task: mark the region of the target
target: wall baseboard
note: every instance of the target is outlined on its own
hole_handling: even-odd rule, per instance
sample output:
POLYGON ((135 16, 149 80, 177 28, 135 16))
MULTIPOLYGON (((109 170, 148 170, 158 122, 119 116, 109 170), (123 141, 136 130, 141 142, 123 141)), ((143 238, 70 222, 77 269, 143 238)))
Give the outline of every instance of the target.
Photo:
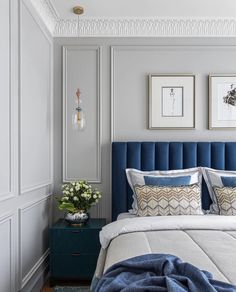
POLYGON ((31 278, 24 287, 19 291, 24 292, 39 292, 48 279, 49 277, 49 261, 47 261, 47 262, 43 264, 31 278))

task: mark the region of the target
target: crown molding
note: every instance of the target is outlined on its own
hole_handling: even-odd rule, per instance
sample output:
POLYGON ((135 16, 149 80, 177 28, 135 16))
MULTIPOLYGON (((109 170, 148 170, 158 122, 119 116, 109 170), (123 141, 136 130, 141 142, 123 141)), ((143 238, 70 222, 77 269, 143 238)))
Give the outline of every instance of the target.
POLYGON ((236 19, 220 18, 88 18, 84 17, 80 20, 79 33, 77 27, 77 20, 65 20, 59 19, 56 23, 54 34, 55 37, 64 37, 68 36, 73 37, 79 36, 84 37, 236 37, 236 19))
POLYGON ((54 36, 54 32, 56 25, 56 24, 59 19, 54 8, 51 3, 50 0, 29 0, 35 9, 38 14, 41 18, 45 24, 52 36, 54 36))
POLYGON ((183 17, 169 18, 171 17, 157 18, 150 17, 146 18, 136 17, 114 18, 82 17, 80 19, 79 31, 78 32, 77 20, 60 19, 50 0, 29 0, 32 4, 44 22, 48 29, 54 37, 77 37, 78 35, 81 37, 236 37, 236 18, 187 18, 183 17))

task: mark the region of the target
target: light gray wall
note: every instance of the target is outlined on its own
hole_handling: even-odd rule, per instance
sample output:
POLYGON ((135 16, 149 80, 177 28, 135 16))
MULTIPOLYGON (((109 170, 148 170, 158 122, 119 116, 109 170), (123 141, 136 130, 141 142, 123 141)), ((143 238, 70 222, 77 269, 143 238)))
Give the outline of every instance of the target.
POLYGON ((0 50, 0 74, 1 86, 0 109, 0 130, 1 134, 0 153, 1 164, 0 169, 0 292, 31 291, 40 291, 33 287, 42 283, 42 279, 48 268, 48 231, 51 219, 52 164, 52 80, 51 76, 52 70, 52 41, 50 37, 33 17, 34 13, 31 8, 26 6, 24 0, 1 0, 0 5, 0 15, 1 19, 0 34, 1 41, 0 50))
MULTIPOLYGON (((110 218, 111 212, 111 161, 110 157, 111 141, 136 141, 140 140, 151 141, 219 141, 236 140, 235 131, 229 130, 222 131, 208 130, 208 74, 215 73, 235 73, 236 41, 232 39, 214 39, 186 38, 182 39, 174 38, 159 39, 129 38, 86 39, 56 38, 54 45, 54 74, 55 98, 54 102, 55 110, 55 128, 54 137, 55 145, 54 149, 55 159, 54 165, 56 190, 58 190, 62 180, 62 84, 62 45, 100 46, 102 51, 101 64, 101 109, 101 133, 101 154, 102 176, 101 184, 96 185, 103 191, 104 196, 101 204, 92 212, 94 216, 110 218), (148 77, 149 73, 191 73, 196 74, 196 130, 148 130, 148 77)), ((89 78, 79 86, 89 86, 90 82, 89 78)), ((84 92, 84 102, 92 98, 84 92)), ((81 169, 93 167, 83 162, 81 169)), ((83 66, 80 70, 86 70, 86 63, 83 59, 83 66)), ((71 154, 80 150, 75 147, 71 154)), ((87 111, 87 119, 90 120, 90 113, 87 111)))

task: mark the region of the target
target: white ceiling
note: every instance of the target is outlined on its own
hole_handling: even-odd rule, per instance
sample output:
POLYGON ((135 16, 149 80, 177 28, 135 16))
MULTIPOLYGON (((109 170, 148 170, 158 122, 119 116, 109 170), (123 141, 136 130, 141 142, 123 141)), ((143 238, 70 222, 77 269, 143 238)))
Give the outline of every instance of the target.
POLYGON ((76 17, 72 12, 72 7, 78 5, 84 6, 85 12, 84 17, 235 17, 236 13, 236 0, 47 0, 50 1, 59 18, 68 19, 72 19, 76 17))

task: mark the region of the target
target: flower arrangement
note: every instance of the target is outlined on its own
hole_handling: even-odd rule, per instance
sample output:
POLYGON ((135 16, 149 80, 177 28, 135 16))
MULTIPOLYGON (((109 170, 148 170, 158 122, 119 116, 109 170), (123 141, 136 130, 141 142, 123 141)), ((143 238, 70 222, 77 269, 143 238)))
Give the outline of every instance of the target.
POLYGON ((67 211, 68 212, 74 214, 81 211, 87 212, 89 208, 93 205, 97 204, 99 200, 102 196, 100 192, 96 189, 95 189, 85 181, 76 181, 78 182, 74 182, 63 184, 62 186, 62 190, 63 196, 59 198, 57 198, 58 202, 58 208, 61 210, 67 211))

